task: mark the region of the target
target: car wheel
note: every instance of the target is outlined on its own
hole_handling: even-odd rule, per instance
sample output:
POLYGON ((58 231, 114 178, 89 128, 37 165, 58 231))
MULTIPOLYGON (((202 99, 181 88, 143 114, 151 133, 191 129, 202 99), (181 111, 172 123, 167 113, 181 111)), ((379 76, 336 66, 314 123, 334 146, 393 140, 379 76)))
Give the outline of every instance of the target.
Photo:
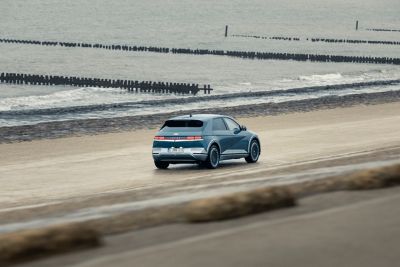
POLYGON ((158 161, 154 161, 155 166, 159 169, 167 169, 169 165, 169 163, 167 162, 158 161))
POLYGON ((257 140, 252 140, 250 145, 250 149, 249 154, 245 159, 247 163, 254 163, 258 161, 260 153, 260 146, 257 140))
POLYGON ((220 153, 218 148, 216 145, 212 145, 209 150, 208 157, 205 163, 206 166, 211 169, 214 169, 218 167, 220 159, 220 153))

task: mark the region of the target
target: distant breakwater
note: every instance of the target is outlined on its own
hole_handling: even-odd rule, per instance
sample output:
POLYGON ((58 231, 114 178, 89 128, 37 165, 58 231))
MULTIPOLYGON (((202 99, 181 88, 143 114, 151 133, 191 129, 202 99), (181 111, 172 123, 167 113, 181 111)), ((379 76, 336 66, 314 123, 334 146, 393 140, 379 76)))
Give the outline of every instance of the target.
POLYGON ((369 40, 351 39, 347 39, 325 38, 313 38, 315 37, 307 38, 294 37, 278 36, 264 36, 254 35, 238 34, 231 35, 231 37, 251 38, 258 39, 278 40, 287 41, 305 41, 314 42, 337 43, 360 44, 386 45, 400 45, 400 41, 395 41, 373 40, 369 40))
POLYGON ((400 32, 400 29, 389 29, 385 28, 387 29, 383 28, 368 28, 365 30, 370 31, 385 32, 400 32))
POLYGON ((143 52, 166 53, 179 54, 202 55, 209 55, 235 57, 246 59, 271 60, 289 60, 300 61, 323 62, 348 63, 379 64, 385 64, 400 65, 400 58, 364 56, 348 56, 338 55, 316 54, 293 53, 277 52, 266 52, 244 51, 217 50, 203 49, 181 48, 150 47, 144 46, 118 45, 112 45, 68 42, 42 41, 28 40, 5 39, 0 39, 0 43, 26 44, 48 46, 59 46, 73 48, 89 48, 113 50, 117 50, 131 52, 143 52))
POLYGON ((55 75, 44 75, 20 73, 0 73, 0 83, 34 85, 53 86, 62 85, 66 86, 85 87, 116 88, 126 89, 128 92, 143 93, 174 94, 189 94, 196 95, 201 89, 205 93, 209 94, 213 90, 210 85, 203 85, 203 89, 199 87, 199 84, 191 83, 185 83, 144 81, 131 80, 115 79, 92 78, 84 77, 74 77, 55 75))

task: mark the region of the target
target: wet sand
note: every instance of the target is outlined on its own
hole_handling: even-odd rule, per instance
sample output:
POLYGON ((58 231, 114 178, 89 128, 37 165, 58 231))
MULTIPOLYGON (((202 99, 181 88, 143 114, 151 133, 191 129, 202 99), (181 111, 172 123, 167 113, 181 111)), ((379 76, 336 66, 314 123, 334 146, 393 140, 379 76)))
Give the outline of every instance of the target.
MULTIPOLYGON (((400 91, 388 91, 384 92, 355 94, 340 96, 327 96, 314 99, 296 100, 277 103, 247 104, 229 107, 218 107, 207 109, 195 109, 165 113, 131 116, 112 118, 90 119, 45 122, 32 125, 28 125, 4 127, 0 127, 0 143, 4 143, 74 136, 94 135, 113 132, 120 132, 144 129, 149 129, 157 127, 164 121, 173 116, 191 113, 205 113, 224 114, 236 117, 275 116, 292 113, 305 112, 342 107, 348 107, 358 105, 371 105, 394 102, 400 102, 400 91)), ((352 88, 362 87, 361 83, 360 84, 321 86, 305 88, 292 89, 293 94, 299 91, 306 92, 316 90, 326 90, 349 86, 352 88)), ((158 105, 166 105, 178 102, 184 104, 190 108, 190 104, 194 102, 192 98, 174 100, 158 101, 158 105)), ((252 96, 262 96, 269 93, 274 94, 274 92, 260 92, 235 94, 233 95, 252 96)), ((100 106, 100 109, 114 109, 123 108, 124 104, 111 104, 113 105, 100 106)), ((49 112, 54 115, 58 112, 72 112, 71 108, 67 108, 64 111, 55 109, 49 110, 42 110, 43 113, 49 112)), ((235 97, 231 95, 223 96, 211 96, 220 99, 224 97, 235 97)), ((75 111, 92 107, 74 107, 75 111)), ((23 116, 25 112, 17 112, 12 115, 19 115, 23 116)), ((9 116, 0 112, 0 116, 9 116)), ((157 105, 155 102, 146 104, 157 105)), ((389 84, 391 81, 382 81, 389 84)), ((371 81, 370 85, 375 83, 371 81)), ((133 105, 128 103, 127 106, 133 105)), ((4 112, 8 114, 11 112, 4 112)))

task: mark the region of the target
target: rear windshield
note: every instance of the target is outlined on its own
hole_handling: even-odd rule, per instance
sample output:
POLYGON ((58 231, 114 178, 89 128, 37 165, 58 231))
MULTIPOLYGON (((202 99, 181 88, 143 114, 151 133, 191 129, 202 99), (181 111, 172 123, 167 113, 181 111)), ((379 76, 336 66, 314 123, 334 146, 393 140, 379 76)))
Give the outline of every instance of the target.
POLYGON ((193 128, 199 128, 203 127, 203 122, 199 120, 169 120, 167 121, 166 121, 161 129, 166 128, 164 127, 173 128, 188 128, 186 127, 193 128))

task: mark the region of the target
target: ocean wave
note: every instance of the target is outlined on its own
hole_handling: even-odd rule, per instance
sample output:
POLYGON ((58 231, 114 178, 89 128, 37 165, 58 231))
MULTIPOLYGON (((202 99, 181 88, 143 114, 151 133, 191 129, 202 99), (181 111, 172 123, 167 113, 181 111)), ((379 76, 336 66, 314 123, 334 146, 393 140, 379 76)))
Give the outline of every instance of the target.
MULTIPOLYGON (((73 87, 69 89, 65 88, 54 88, 47 89, 48 94, 35 94, 27 95, 29 90, 21 96, 5 97, 0 94, 0 111, 9 111, 48 110, 52 109, 57 110, 75 110, 81 112, 82 109, 91 110, 93 106, 98 108, 109 105, 111 107, 120 106, 120 103, 132 102, 151 101, 155 100, 162 104, 164 100, 175 102, 182 98, 190 98, 190 96, 146 94, 137 94, 114 88, 101 88, 93 87, 79 88, 73 87)), ((228 98, 237 93, 248 93, 269 91, 286 90, 290 90, 294 88, 305 88, 313 86, 323 86, 364 82, 400 79, 400 73, 399 68, 382 69, 378 67, 368 71, 359 71, 339 73, 339 72, 288 77, 283 77, 271 80, 258 80, 252 77, 238 81, 228 80, 215 85, 213 95, 218 98, 223 98, 225 94, 228 98)), ((197 96, 190 99, 197 99, 201 96, 197 96)), ((7 91, 11 92, 15 89, 12 88, 7 91)), ((16 89, 23 91, 21 87, 16 89)))
MULTIPOLYGON (((0 100, 0 111, 16 111, 21 110, 44 109, 62 107, 67 107, 83 105, 90 105, 96 103, 104 103, 123 102, 127 100, 125 96, 128 93, 117 88, 83 87, 85 88, 74 88, 69 90, 65 90, 43 95, 20 96, 16 97, 7 97, 0 100)), ((145 99, 147 98, 136 94, 135 99, 145 99)))
POLYGON ((0 118, 3 119, 21 115, 30 116, 34 116, 38 115, 45 116, 53 116, 69 114, 81 114, 93 112, 107 111, 118 112, 135 109, 170 107, 174 105, 192 105, 221 100, 228 101, 233 101, 239 99, 268 97, 270 102, 273 102, 274 97, 280 97, 284 96, 293 97, 314 98, 323 93, 328 93, 332 95, 340 94, 337 92, 350 89, 355 92, 364 88, 377 87, 383 87, 396 85, 400 85, 400 78, 393 80, 384 80, 352 83, 311 86, 263 91, 245 92, 240 92, 227 94, 179 98, 159 99, 135 101, 104 104, 79 105, 64 107, 32 109, 10 110, 0 111, 0 118))
POLYGON ((315 75, 303 76, 299 76, 299 78, 298 79, 302 81, 308 81, 321 83, 322 82, 330 82, 343 80, 343 78, 342 74, 338 73, 329 73, 329 74, 315 75))
POLYGON ((374 69, 367 71, 358 71, 342 73, 335 73, 319 74, 298 76, 296 80, 299 83, 306 86, 316 85, 332 85, 345 84, 367 82, 382 81, 389 80, 393 80, 400 79, 400 73, 399 68, 393 68, 391 69, 374 69))
POLYGON ((109 88, 98 88, 88 87, 86 88, 80 88, 69 90, 65 90, 43 95, 22 96, 16 97, 11 97, 5 98, 0 100, 0 110, 4 111, 8 110, 23 109, 37 108, 44 107, 53 106, 62 104, 67 101, 70 102, 84 102, 89 99, 93 99, 96 95, 104 93, 109 93, 113 91, 109 88))

